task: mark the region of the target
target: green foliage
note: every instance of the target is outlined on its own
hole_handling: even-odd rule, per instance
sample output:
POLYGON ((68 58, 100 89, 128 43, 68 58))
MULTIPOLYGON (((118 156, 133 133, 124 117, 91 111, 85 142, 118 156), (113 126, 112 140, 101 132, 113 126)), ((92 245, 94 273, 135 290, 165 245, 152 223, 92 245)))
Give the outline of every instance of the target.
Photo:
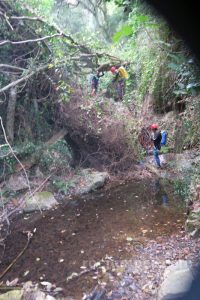
POLYGON ((65 171, 70 169, 70 162, 72 158, 71 153, 65 140, 60 140, 54 144, 50 146, 44 151, 42 153, 39 158, 39 166, 41 166, 42 170, 45 171, 57 171, 55 170, 61 171, 59 172, 65 171))
POLYGON ((176 194, 180 196, 185 200, 188 198, 189 194, 189 189, 190 181, 188 177, 186 177, 185 180, 181 180, 179 179, 178 181, 178 179, 174 181, 174 185, 175 193, 176 194))
POLYGON ((55 191, 63 193, 65 195, 67 195, 69 193, 70 189, 75 187, 75 183, 74 182, 69 180, 68 182, 64 181, 61 179, 57 177, 54 177, 53 181, 52 179, 52 184, 55 191))
MULTIPOLYGON (((15 167, 18 163, 16 159, 12 153, 11 152, 9 147, 7 146, 0 148, 0 178, 4 173, 4 175, 12 173, 15 169, 15 167)), ((35 153, 37 146, 31 142, 27 142, 29 143, 20 144, 20 145, 13 146, 13 150, 18 159, 23 159, 32 154, 35 153)))
POLYGON ((188 99, 190 100, 188 104, 187 105, 183 118, 183 122, 182 126, 184 131, 183 148, 184 149, 192 148, 198 145, 199 145, 199 141, 200 123, 200 101, 199 97, 194 97, 196 98, 188 99))
POLYGON ((164 154, 169 153, 170 149, 168 146, 162 146, 160 152, 160 154, 164 154))
POLYGON ((128 25, 123 25, 120 31, 116 32, 113 37, 113 41, 116 42, 118 42, 121 38, 126 37, 132 35, 133 31, 132 27, 128 25))
POLYGON ((173 93, 177 96, 181 96, 181 97, 185 95, 188 96, 195 96, 200 93, 200 72, 199 63, 193 58, 189 58, 185 56, 181 53, 182 54, 171 54, 169 55, 172 61, 168 65, 169 69, 173 70, 176 74, 177 77, 175 87, 173 91, 173 93))

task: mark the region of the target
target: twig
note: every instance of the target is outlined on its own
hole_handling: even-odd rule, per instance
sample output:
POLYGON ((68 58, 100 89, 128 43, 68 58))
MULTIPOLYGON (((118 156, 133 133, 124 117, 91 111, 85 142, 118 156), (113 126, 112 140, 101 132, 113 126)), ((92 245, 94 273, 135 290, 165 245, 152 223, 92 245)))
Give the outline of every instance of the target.
POLYGON ((26 243, 23 249, 22 250, 17 256, 9 265, 0 275, 0 279, 2 279, 5 275, 16 262, 23 254, 27 248, 29 244, 31 237, 32 239, 33 234, 34 233, 32 233, 29 231, 28 230, 27 236, 28 238, 26 243))
POLYGON ((13 290, 21 290, 21 287, 17 286, 12 286, 0 285, 0 290, 6 291, 13 290))
POLYGON ((6 144, 2 144, 1 146, 0 144, 0 148, 1 148, 9 145, 6 144))
POLYGON ((1 14, 4 18, 6 22, 13 32, 13 30, 14 30, 11 24, 8 20, 9 19, 7 15, 5 15, 7 14, 0 11, 0 16, 1 14))
POLYGON ((43 187, 46 182, 51 178, 52 174, 48 176, 39 186, 39 187, 38 187, 32 192, 32 196, 38 191, 42 188, 41 187, 43 187))

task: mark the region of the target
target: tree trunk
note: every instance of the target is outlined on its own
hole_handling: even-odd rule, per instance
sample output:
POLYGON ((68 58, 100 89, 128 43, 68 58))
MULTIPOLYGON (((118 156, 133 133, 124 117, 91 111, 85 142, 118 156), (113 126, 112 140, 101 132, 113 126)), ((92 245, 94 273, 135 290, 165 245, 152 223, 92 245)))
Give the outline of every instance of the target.
MULTIPOLYGON (((7 110, 6 127, 7 137, 9 142, 12 144, 14 140, 14 128, 15 112, 17 96, 17 86, 14 86, 10 88, 9 96, 7 110)), ((14 81, 16 80, 15 76, 12 76, 12 81, 14 81)))

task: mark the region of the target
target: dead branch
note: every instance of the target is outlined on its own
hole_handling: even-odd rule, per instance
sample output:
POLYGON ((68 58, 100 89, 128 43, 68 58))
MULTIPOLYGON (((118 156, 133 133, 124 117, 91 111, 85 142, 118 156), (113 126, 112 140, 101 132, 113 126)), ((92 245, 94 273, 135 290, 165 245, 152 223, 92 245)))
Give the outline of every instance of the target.
POLYGON ((32 192, 32 196, 37 192, 41 190, 41 188, 45 185, 46 181, 47 183, 48 181, 52 176, 54 174, 49 175, 36 189, 32 192))
POLYGON ((11 16, 7 18, 10 18, 8 19, 15 20, 24 20, 37 21, 44 22, 41 18, 37 17, 33 17, 23 16, 11 16))
POLYGON ((20 41, 15 41, 5 40, 1 42, 0 41, 0 46, 2 46, 6 44, 18 45, 21 44, 30 43, 43 41, 47 39, 50 39, 56 37, 64 37, 63 33, 55 33, 57 34, 50 35, 43 37, 35 39, 31 39, 20 41))
POLYGON ((13 31, 14 30, 11 24, 8 19, 9 19, 7 15, 5 15, 7 14, 0 11, 0 16, 4 16, 3 17, 8 25, 11 29, 13 31))
POLYGON ((9 265, 0 275, 0 279, 2 279, 4 276, 16 262, 23 254, 27 248, 31 239, 33 235, 33 232, 32 234, 29 230, 27 233, 27 238, 28 238, 26 243, 23 249, 22 250, 17 256, 9 265))
POLYGON ((12 82, 6 86, 1 89, 0 90, 0 94, 12 87, 17 85, 22 82, 28 79, 36 73, 37 73, 46 69, 47 67, 48 69, 48 65, 44 65, 46 66, 42 66, 38 68, 34 71, 32 71, 28 74, 17 80, 12 82))
POLYGON ((19 67, 6 64, 0 64, 0 69, 3 68, 16 70, 25 71, 26 69, 19 67))

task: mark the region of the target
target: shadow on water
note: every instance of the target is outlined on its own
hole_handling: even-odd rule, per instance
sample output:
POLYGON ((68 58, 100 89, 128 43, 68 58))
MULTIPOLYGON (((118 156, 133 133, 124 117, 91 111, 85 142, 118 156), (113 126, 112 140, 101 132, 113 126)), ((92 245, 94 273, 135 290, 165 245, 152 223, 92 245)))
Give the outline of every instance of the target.
POLYGON ((132 258, 137 250, 132 247, 132 243, 135 241, 145 245, 148 239, 152 239, 158 236, 170 235, 180 230, 183 225, 185 220, 184 207, 182 200, 175 196, 171 185, 167 182, 164 183, 159 181, 141 182, 131 182, 124 184, 105 192, 103 190, 83 196, 72 199, 66 205, 62 204, 49 211, 45 211, 42 215, 37 212, 16 217, 12 222, 11 227, 11 232, 6 241, 5 255, 0 266, 0 272, 2 272, 23 248, 26 242, 27 238, 23 231, 35 231, 28 248, 22 256, 5 276, 3 280, 11 280, 17 277, 22 281, 33 280, 31 281, 47 280, 63 288, 79 299, 79 295, 84 291, 94 286, 94 279, 91 280, 89 275, 78 281, 74 281, 66 284, 66 278, 74 272, 80 272, 80 268, 96 262, 106 256, 111 256, 116 260, 132 258))

